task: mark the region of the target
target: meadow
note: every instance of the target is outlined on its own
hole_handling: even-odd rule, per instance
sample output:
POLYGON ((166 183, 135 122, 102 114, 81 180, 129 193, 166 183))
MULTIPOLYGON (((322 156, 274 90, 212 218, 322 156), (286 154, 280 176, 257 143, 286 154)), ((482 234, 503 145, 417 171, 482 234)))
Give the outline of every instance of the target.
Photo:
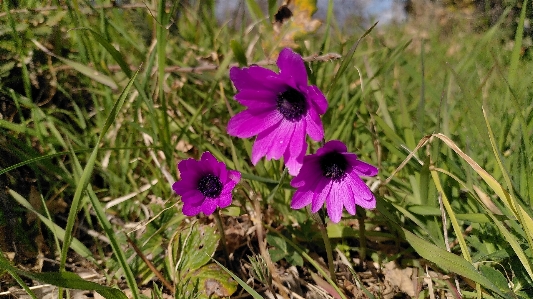
POLYGON ((533 56, 526 15, 533 5, 525 0, 510 27, 508 8, 493 24, 481 26, 467 16, 441 8, 400 24, 358 25, 348 30, 334 18, 334 0, 330 0, 326 19, 318 21, 313 16, 316 0, 294 0, 288 7, 292 15, 280 16, 280 1, 269 0, 267 9, 250 0, 243 1, 246 12, 227 20, 217 20, 214 0, 191 1, 46 1, 20 0, 15 4, 2 0, 0 15, 0 296, 16 298, 318 298, 533 298, 533 107, 532 100, 533 56), (314 214, 310 208, 291 209, 291 200, 296 192, 283 160, 262 158, 253 166, 252 150, 255 139, 229 136, 228 121, 245 108, 234 97, 239 92, 230 78, 230 69, 257 65, 278 72, 276 61, 283 48, 290 48, 304 58, 309 85, 316 85, 326 97, 329 107, 321 117, 325 138, 319 142, 307 137, 308 153, 315 153, 328 140, 340 140, 362 161, 378 167, 378 176, 362 178, 377 200, 375 209, 357 208, 354 216, 344 211, 339 223, 332 222, 325 207, 314 214), (229 206, 208 215, 184 216, 182 199, 171 186, 183 178, 177 163, 192 158, 198 160, 207 151, 228 168, 242 173, 229 206))

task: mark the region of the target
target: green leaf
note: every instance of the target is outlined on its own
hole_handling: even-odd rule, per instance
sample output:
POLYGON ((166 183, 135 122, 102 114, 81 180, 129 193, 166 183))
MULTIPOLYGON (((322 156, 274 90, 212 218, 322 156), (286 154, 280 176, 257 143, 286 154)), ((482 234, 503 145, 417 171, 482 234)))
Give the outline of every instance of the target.
POLYGON ((284 250, 273 248, 275 249, 269 249, 269 252, 272 262, 275 263, 286 257, 287 255, 286 251, 282 251, 284 250))
POLYGON ((235 40, 231 40, 230 45, 231 48, 234 54, 234 55, 238 62, 240 67, 247 66, 247 59, 245 55, 244 51, 241 44, 235 40))
POLYGON ((402 227, 406 239, 420 256, 436 264, 440 267, 448 271, 450 271, 474 281, 502 296, 504 296, 500 289, 496 287, 493 283, 474 268, 474 266, 463 258, 438 247, 436 245, 432 244, 425 240, 418 237, 402 227))
POLYGON ((76 274, 71 272, 55 272, 35 273, 19 270, 15 270, 21 275, 40 282, 42 283, 49 284, 59 287, 72 289, 96 291, 106 299, 126 299, 128 298, 123 292, 118 289, 100 285, 96 283, 84 280, 76 274))
MULTIPOLYGON (((16 192, 10 189, 8 191, 13 198, 20 204, 30 211, 36 214, 39 218, 54 234, 59 240, 63 241, 65 236, 65 230, 35 210, 27 200, 16 192)), ((77 239, 73 237, 70 247, 77 253, 81 256, 88 259, 88 260, 95 261, 92 256, 92 252, 82 243, 77 239)))
POLYGON ((183 278, 184 281, 190 280, 186 287, 186 291, 193 292, 196 284, 198 286, 199 294, 201 299, 225 297, 231 296, 237 290, 237 282, 233 279, 229 273, 222 271, 222 268, 218 265, 213 263, 204 266, 190 273, 183 278))
POLYGON ((250 12, 251 15, 255 22, 257 22, 263 20, 264 20, 264 16, 260 6, 259 5, 256 1, 257 0, 246 0, 246 3, 250 12))
POLYGON ((264 299, 258 293, 245 282, 241 280, 241 279, 226 268, 217 261, 215 259, 211 259, 220 267, 234 279, 238 282, 240 286, 250 294, 255 299, 264 299))
POLYGON ((26 284, 18 274, 17 272, 18 270, 10 264, 8 260, 5 258, 3 253, 0 247, 0 270, 6 270, 19 284, 33 299, 37 299, 37 298, 33 292, 26 284))
POLYGON ((90 78, 95 81, 105 85, 113 89, 117 89, 118 87, 114 80, 111 78, 96 70, 84 65, 74 61, 58 56, 51 52, 45 47, 41 44, 35 40, 32 40, 37 47, 47 54, 54 57, 58 59, 67 65, 68 65, 74 69, 90 78))
POLYGON ((501 289, 503 290, 507 290, 509 289, 508 284, 508 282, 504 275, 499 271, 495 269, 492 267, 486 265, 482 265, 479 267, 479 271, 497 286, 501 289))
POLYGON ((281 238, 278 236, 270 234, 267 234, 267 243, 278 248, 279 249, 285 252, 287 252, 287 245, 285 241, 281 238))
MULTIPOLYGON (((77 183, 77 186, 73 197, 72 202, 67 220, 67 224, 65 230, 65 235, 63 247, 62 246, 60 257, 60 270, 64 270, 68 251, 72 238, 72 233, 77 215, 82 196, 87 189, 89 182, 96 160, 97 155, 99 148, 98 146, 107 132, 111 125, 115 120, 119 112, 122 107, 132 85, 139 71, 137 70, 124 89, 119 97, 115 102, 107 117, 96 144, 77 183)), ((139 298, 138 289, 133 275, 126 264, 122 264, 126 273, 128 285, 132 290, 134 298, 139 298)), ((71 147, 72 157, 81 171, 81 168, 72 148, 71 147)), ((112 247, 116 250, 118 248, 112 247)))
POLYGON ((289 253, 285 258, 291 265, 300 266, 300 267, 303 266, 303 257, 298 253, 299 252, 293 251, 289 253))
POLYGON ((176 246, 181 249, 182 258, 178 267, 184 277, 189 273, 200 268, 208 263, 211 258, 214 254, 218 245, 220 239, 220 235, 216 231, 214 227, 203 225, 192 225, 189 230, 180 232, 180 237, 175 239, 178 243, 178 239, 182 247, 176 246))

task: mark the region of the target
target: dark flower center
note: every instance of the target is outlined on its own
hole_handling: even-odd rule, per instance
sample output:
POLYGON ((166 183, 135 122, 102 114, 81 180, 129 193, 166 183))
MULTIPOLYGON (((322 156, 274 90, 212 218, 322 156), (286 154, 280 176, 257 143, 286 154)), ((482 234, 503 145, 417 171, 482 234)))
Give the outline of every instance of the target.
POLYGON ((300 92, 290 87, 286 91, 279 93, 277 99, 277 108, 280 113, 284 116, 284 118, 292 122, 299 121, 302 117, 307 111, 307 108, 305 98, 300 92))
POLYGON ((210 198, 214 198, 219 196, 222 191, 223 187, 222 183, 218 177, 212 174, 208 174, 204 176, 199 180, 197 189, 205 196, 210 198))
POLYGON ((345 157, 341 154, 337 152, 331 152, 326 154, 320 158, 320 166, 324 176, 331 179, 335 180, 339 180, 345 176, 348 163, 345 157))

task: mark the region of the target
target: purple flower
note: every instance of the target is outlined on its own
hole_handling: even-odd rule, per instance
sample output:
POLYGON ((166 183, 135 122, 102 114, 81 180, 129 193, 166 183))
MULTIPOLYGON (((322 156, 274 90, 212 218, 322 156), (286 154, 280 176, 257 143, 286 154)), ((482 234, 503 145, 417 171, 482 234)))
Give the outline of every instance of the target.
POLYGON ((285 47, 280 53, 277 62, 280 72, 276 73, 268 69, 253 65, 247 68, 241 68, 233 67, 230 71, 230 77, 238 91, 235 98, 239 103, 249 108, 230 118, 227 129, 229 135, 243 138, 247 138, 258 135, 252 149, 252 162, 255 166, 262 157, 266 156, 267 160, 284 158, 285 163, 291 175, 297 175, 302 165, 307 148, 306 133, 315 141, 323 140, 324 132, 320 116, 325 113, 328 103, 322 92, 315 85, 308 85, 306 69, 302 57, 285 47))
POLYGON ((303 165, 299 174, 291 182, 291 186, 297 188, 291 203, 291 208, 295 209, 299 209, 311 204, 311 212, 316 213, 326 201, 327 212, 330 218, 333 222, 338 223, 341 218, 343 205, 351 215, 355 215, 356 209, 356 204, 364 208, 371 209, 375 208, 376 204, 375 197, 360 176, 375 176, 378 172, 377 168, 358 159, 356 154, 347 152, 347 148, 345 144, 337 140, 331 140, 318 150, 316 154, 309 155, 304 158, 303 165))
POLYGON ((209 152, 203 152, 200 162, 192 158, 178 162, 178 167, 181 176, 181 180, 176 182, 172 185, 172 189, 179 195, 181 195, 183 203, 183 213, 187 216, 193 216, 202 212, 207 215, 212 214, 217 207, 224 208, 230 205, 232 200, 232 191, 241 178, 240 172, 226 169, 226 165, 222 162, 217 161, 215 157, 209 152))

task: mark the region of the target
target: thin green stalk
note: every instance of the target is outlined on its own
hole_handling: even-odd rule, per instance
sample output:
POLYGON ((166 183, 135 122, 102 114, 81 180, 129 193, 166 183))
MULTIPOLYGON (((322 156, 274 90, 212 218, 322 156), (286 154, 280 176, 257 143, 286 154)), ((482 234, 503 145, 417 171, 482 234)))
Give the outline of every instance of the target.
POLYGON ((364 220, 365 222, 366 216, 366 210, 362 209, 358 209, 358 213, 359 235, 359 239, 360 245, 359 249, 360 261, 360 267, 364 268, 364 263, 366 259, 366 251, 367 247, 366 236, 366 230, 364 220))
POLYGON ((220 215, 220 211, 218 208, 213 215, 214 215, 216 224, 218 229, 220 233, 220 241, 222 244, 223 250, 227 265, 231 268, 229 253, 226 242, 224 226, 223 227, 222 219, 220 215))
POLYGON ((331 243, 328 236, 327 231, 326 225, 318 213, 311 213, 312 218, 317 222, 326 250, 328 262, 328 266, 330 274, 331 280, 336 281, 336 277, 334 267, 334 263, 331 243))

